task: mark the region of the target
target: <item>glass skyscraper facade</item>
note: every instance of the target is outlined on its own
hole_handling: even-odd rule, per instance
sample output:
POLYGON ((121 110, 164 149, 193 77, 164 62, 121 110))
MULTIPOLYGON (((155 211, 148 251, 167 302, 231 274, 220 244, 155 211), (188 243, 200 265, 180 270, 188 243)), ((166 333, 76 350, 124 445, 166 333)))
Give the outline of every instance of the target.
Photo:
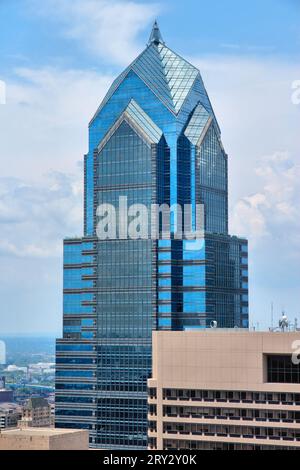
POLYGON ((180 330, 210 327, 213 320, 221 327, 248 327, 248 263, 247 240, 228 235, 228 183, 227 156, 222 145, 220 130, 199 71, 166 46, 155 22, 147 47, 113 83, 89 125, 89 151, 84 160, 84 237, 64 240, 64 271, 63 338, 57 341, 56 366, 56 427, 89 429, 91 447, 106 449, 141 449, 147 447, 147 379, 151 373, 151 330, 180 330), (153 204, 191 204, 193 215, 197 204, 204 204, 204 235, 197 243, 175 238, 176 218, 171 222, 171 239, 133 239, 118 237, 102 240, 97 237, 97 207, 104 203, 118 207, 120 196, 127 197, 127 204, 143 204, 149 208, 153 204))

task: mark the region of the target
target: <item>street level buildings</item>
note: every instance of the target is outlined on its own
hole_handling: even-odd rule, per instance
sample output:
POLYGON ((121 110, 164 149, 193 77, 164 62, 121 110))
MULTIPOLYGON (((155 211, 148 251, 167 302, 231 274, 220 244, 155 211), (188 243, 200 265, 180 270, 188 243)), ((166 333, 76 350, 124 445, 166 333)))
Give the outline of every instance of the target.
POLYGON ((22 410, 21 406, 20 406, 15 403, 7 402, 3 402, 1 403, 0 404, 0 430, 1 430, 9 428, 16 427, 18 423, 22 416, 22 410))

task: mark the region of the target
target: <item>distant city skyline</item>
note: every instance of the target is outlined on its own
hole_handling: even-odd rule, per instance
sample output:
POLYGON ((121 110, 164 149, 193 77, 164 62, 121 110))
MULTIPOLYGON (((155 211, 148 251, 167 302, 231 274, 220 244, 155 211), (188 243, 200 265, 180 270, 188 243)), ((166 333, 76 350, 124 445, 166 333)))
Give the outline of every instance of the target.
POLYGON ((221 126, 224 144, 230 159, 229 198, 230 231, 249 238, 250 266, 250 324, 265 329, 271 324, 271 302, 274 302, 274 324, 284 308, 291 320, 300 316, 299 304, 300 260, 299 120, 300 106, 292 103, 292 84, 300 78, 298 63, 300 40, 298 29, 299 3, 291 1, 276 0, 254 1, 241 7, 237 0, 206 2, 189 1, 182 5, 180 1, 146 2, 111 1, 109 5, 101 0, 54 1, 17 0, 0 2, 2 60, 0 66, 0 79, 6 82, 6 104, 0 105, 0 169, 0 220, 2 231, 0 246, 1 265, 0 282, 1 304, 0 335, 55 336, 61 334, 62 302, 62 239, 67 233, 71 236, 82 232, 82 170, 81 157, 87 150, 86 122, 94 112, 109 85, 127 63, 142 51, 153 19, 158 16, 160 26, 172 47, 200 68, 221 126))

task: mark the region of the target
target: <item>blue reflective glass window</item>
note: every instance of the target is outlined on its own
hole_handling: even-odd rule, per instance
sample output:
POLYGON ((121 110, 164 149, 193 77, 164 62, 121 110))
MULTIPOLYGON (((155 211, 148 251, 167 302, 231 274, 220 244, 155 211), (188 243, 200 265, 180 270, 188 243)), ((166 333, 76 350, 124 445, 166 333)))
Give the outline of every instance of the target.
POLYGON ((161 287, 170 287, 171 285, 171 278, 160 278, 158 281, 158 285, 161 287))
POLYGON ((63 331, 66 333, 72 333, 70 332, 74 333, 79 332, 81 331, 81 327, 79 326, 64 326, 63 331))
POLYGON ((93 287, 93 281, 89 280, 82 280, 82 276, 86 275, 90 275, 94 274, 92 268, 86 269, 79 268, 77 269, 69 269, 65 268, 64 271, 64 288, 67 289, 77 289, 86 287, 87 288, 93 287))
MULTIPOLYGON (((65 243, 64 246, 64 264, 73 264, 92 263, 93 261, 93 256, 91 255, 82 255, 82 250, 85 249, 85 243, 81 244, 71 244, 65 243)), ((89 244, 90 247, 93 244, 89 244)))
POLYGON ((152 175, 151 168, 150 147, 137 134, 128 123, 124 121, 115 131, 112 137, 106 142, 99 155, 99 161, 98 184, 102 189, 108 188, 112 185, 137 185, 141 182, 145 184, 151 185, 152 175))
POLYGON ((93 295, 88 293, 84 294, 73 293, 71 294, 64 294, 63 299, 64 314, 75 314, 88 313, 92 313, 92 306, 83 306, 82 303, 84 301, 92 301, 93 299, 93 295))
POLYGON ((81 321, 81 325, 84 327, 93 327, 94 325, 94 320, 92 319, 82 319, 81 321))
POLYGON ((171 247, 171 240, 159 240, 158 243, 159 248, 166 248, 171 247))
POLYGON ((81 410, 65 409, 58 409, 55 414, 58 416, 92 416, 92 412, 91 410, 87 410, 79 409, 81 410))
POLYGON ((158 255, 158 260, 164 261, 167 260, 171 260, 171 252, 159 252, 158 255))
POLYGON ((64 244, 64 264, 80 264, 82 261, 81 248, 81 244, 64 244))
POLYGON ((201 239, 200 240, 190 241, 183 240, 183 259, 186 260, 205 260, 205 240, 201 239))
POLYGON ((89 250, 89 251, 93 250, 94 246, 93 248, 93 243, 91 242, 83 242, 82 245, 82 249, 86 251, 89 250))
POLYGON ((203 292, 184 292, 183 296, 184 304, 184 312, 186 313, 190 313, 205 312, 205 293, 203 292))
POLYGON ((56 389, 61 390, 67 389, 72 390, 93 390, 93 386, 92 384, 76 383, 62 383, 58 382, 57 384, 56 382, 56 389))
POLYGON ((81 337, 84 339, 92 339, 94 336, 93 332, 88 332, 84 331, 81 333, 81 337))
POLYGON ((184 326, 184 331, 190 331, 203 330, 207 327, 199 326, 184 326))
POLYGON ((171 292, 159 292, 158 295, 159 300, 171 300, 171 292))
POLYGON ((58 352, 59 351, 93 351, 93 346, 88 344, 57 344, 56 348, 58 352))
POLYGON ((192 265, 190 266, 184 266, 183 269, 183 285, 186 286, 204 287, 205 285, 205 266, 203 265, 192 265))
POLYGON ((81 272, 82 276, 89 276, 94 274, 93 268, 89 268, 85 267, 86 268, 81 268, 81 272))
POLYGON ((82 371, 74 369, 75 370, 57 370, 56 372, 56 376, 59 377, 93 377, 93 372, 91 371, 82 371))
POLYGON ((92 358, 78 357, 57 357, 56 359, 56 363, 59 364, 91 364, 93 363, 93 359, 92 358))
POLYGON ((219 137, 214 126, 210 126, 205 136, 200 148, 197 153, 197 172, 199 176, 199 182, 200 184, 198 189, 201 203, 205 205, 205 227, 208 232, 221 233, 226 233, 227 229, 227 161, 223 148, 220 143, 219 137))
POLYGON ((171 319, 169 318, 159 318, 158 322, 158 326, 161 327, 171 327, 171 319))
POLYGON ((171 313, 171 305, 159 305, 158 308, 158 312, 161 313, 171 313))
POLYGON ((158 267, 158 272, 161 274, 170 274, 171 272, 171 265, 162 265, 158 267))

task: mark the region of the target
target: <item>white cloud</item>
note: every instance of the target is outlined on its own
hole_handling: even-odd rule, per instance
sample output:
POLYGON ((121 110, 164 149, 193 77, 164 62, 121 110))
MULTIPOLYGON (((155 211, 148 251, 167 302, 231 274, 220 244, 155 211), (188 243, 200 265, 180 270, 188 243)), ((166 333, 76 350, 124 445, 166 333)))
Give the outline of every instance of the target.
MULTIPOLYGON (((291 165, 294 169, 300 153, 299 133, 300 106, 295 106, 291 100, 291 86, 296 77, 300 75, 300 69, 296 65, 277 59, 267 59, 238 57, 215 56, 198 59, 192 59, 200 68, 222 130, 222 139, 229 157, 229 186, 231 211, 236 211, 236 205, 243 206, 245 210, 252 212, 258 206, 263 206, 271 203, 270 198, 265 202, 266 193, 279 192, 284 201, 286 196, 281 194, 280 178, 276 178, 276 188, 274 177, 265 188, 265 182, 258 176, 266 176, 264 172, 274 175, 278 167, 285 172, 285 178, 293 178, 285 165, 291 165), (265 155, 273 155, 273 167, 271 157, 261 157, 265 155)), ((264 221, 256 210, 252 219, 253 227, 252 232, 255 227, 258 234, 265 235, 267 228, 264 221)), ((238 228, 236 221, 231 226, 231 230, 235 232, 238 228)), ((291 191, 293 185, 297 186, 297 181, 292 181, 289 187, 291 191)), ((279 203, 279 209, 283 211, 288 209, 279 203)))
POLYGON ((288 152, 293 159, 298 158, 300 150, 299 140, 300 106, 294 106, 291 100, 292 92, 291 88, 292 84, 299 74, 299 69, 298 65, 279 58, 252 58, 225 56, 212 56, 199 59, 191 59, 200 69, 222 130, 223 143, 229 156, 230 188, 231 201, 234 205, 241 196, 249 195, 260 190, 260 182, 253 170, 263 155, 270 155, 280 152, 288 152))
POLYGON ((78 234, 78 230, 82 227, 82 181, 77 176, 54 172, 47 175, 38 183, 31 183, 14 178, 0 178, 0 228, 1 232, 0 249, 0 254, 19 257, 36 258, 61 257, 62 253, 62 238, 69 234, 73 236, 78 234))
POLYGON ((0 161, 0 172, 2 176, 8 177, 13 176, 23 179, 29 178, 38 181, 44 173, 54 170, 64 172, 74 172, 77 162, 81 161, 88 148, 88 123, 113 79, 111 76, 98 74, 94 72, 75 70, 66 70, 46 67, 39 69, 29 69, 24 68, 16 70, 14 76, 7 80, 7 104, 0 107, 0 125, 1 129, 0 152, 2 157, 0 161))
POLYGON ((88 123, 114 77, 87 71, 62 69, 45 67, 40 69, 17 69, 13 78, 8 79, 8 97, 7 104, 0 108, 0 125, 1 129, 0 152, 0 227, 1 231, 0 244, 0 255, 5 256, 20 257, 29 259, 58 257, 62 255, 62 241, 65 236, 82 235, 83 179, 83 156, 88 150, 88 123))
POLYGON ((299 203, 300 199, 300 164, 297 160, 293 160, 287 153, 277 153, 262 158, 255 169, 255 173, 262 186, 261 191, 250 196, 246 196, 240 199, 235 206, 233 212, 233 226, 236 231, 240 233, 246 233, 254 243, 258 243, 261 237, 267 237, 269 242, 275 242, 279 240, 285 240, 286 246, 285 251, 293 256, 300 256, 300 207, 299 203))
POLYGON ((61 23, 63 34, 68 37, 76 40, 94 55, 107 59, 112 63, 126 65, 135 58, 140 49, 137 39, 138 34, 153 20, 160 10, 160 7, 155 3, 140 3, 136 1, 110 0, 45 0, 42 2, 34 0, 29 0, 34 6, 35 11, 45 16, 52 18, 61 23))

